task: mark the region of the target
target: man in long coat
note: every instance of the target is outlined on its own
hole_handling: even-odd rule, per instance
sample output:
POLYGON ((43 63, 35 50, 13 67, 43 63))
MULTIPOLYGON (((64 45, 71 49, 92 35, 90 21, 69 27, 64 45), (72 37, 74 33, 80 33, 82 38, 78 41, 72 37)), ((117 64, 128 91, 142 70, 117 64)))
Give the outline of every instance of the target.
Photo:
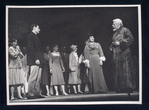
POLYGON ((31 32, 27 38, 27 63, 30 67, 30 75, 28 81, 28 98, 43 98, 43 96, 41 94, 40 84, 41 80, 41 74, 43 62, 43 58, 42 47, 37 35, 38 33, 39 35, 40 30, 39 26, 35 24, 31 26, 31 32))
POLYGON ((132 34, 129 29, 128 29, 125 27, 123 27, 123 24, 121 20, 119 19, 115 19, 114 18, 112 28, 113 26, 113 31, 115 31, 114 35, 113 36, 112 43, 110 47, 110 49, 113 53, 113 61, 115 69, 115 71, 114 75, 115 81, 114 85, 116 90, 116 92, 132 92, 135 88, 136 87, 135 80, 135 74, 133 62, 131 52, 130 46, 133 42, 134 40, 132 34))

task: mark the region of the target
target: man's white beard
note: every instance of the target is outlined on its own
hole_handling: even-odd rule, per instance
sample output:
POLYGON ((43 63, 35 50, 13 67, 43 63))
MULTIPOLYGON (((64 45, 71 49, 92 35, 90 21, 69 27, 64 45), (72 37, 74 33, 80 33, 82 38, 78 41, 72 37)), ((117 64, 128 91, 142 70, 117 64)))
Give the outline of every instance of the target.
POLYGON ((118 29, 114 28, 113 31, 116 31, 118 29))
POLYGON ((32 32, 36 35, 39 33, 33 30, 32 32))
POLYGON ((113 29, 113 31, 115 31, 119 29, 120 27, 121 26, 118 27, 113 29))

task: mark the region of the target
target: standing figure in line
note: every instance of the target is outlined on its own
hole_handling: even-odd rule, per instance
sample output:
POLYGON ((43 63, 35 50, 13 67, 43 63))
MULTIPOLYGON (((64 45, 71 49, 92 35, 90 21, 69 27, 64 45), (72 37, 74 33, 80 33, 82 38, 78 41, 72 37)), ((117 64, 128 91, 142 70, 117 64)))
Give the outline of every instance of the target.
POLYGON ((17 44, 17 40, 13 38, 10 40, 10 42, 11 46, 9 48, 9 50, 8 48, 10 62, 9 63, 9 84, 11 92, 11 100, 15 99, 14 98, 14 88, 17 87, 17 94, 18 92, 17 96, 18 94, 17 98, 19 99, 22 99, 21 92, 21 85, 24 84, 24 80, 22 76, 21 71, 20 71, 22 67, 21 59, 23 56, 23 55, 18 45, 17 44))
POLYGON ((89 87, 88 89, 89 85, 88 87, 89 83, 88 73, 88 69, 90 65, 89 66, 89 61, 87 60, 85 60, 84 56, 84 52, 80 55, 79 59, 80 67, 80 77, 82 84, 82 89, 83 93, 86 93, 84 94, 89 93, 89 87))
POLYGON ((84 52, 85 59, 89 60, 90 67, 89 70, 89 79, 90 87, 89 85, 90 89, 89 87, 91 93, 107 93, 108 91, 104 76, 102 67, 103 63, 103 61, 105 61, 106 60, 102 49, 100 44, 95 42, 94 41, 94 36, 90 36, 88 42, 87 42, 85 47, 84 52))
POLYGON ((64 66, 65 70, 65 72, 63 73, 65 84, 65 91, 68 93, 70 93, 70 86, 68 85, 69 73, 69 53, 68 55, 67 50, 65 46, 64 47, 63 45, 61 54, 64 66))
POLYGON ((113 53, 113 60, 115 68, 115 84, 114 82, 116 92, 132 92, 134 88, 135 90, 136 85, 135 80, 135 74, 133 61, 132 59, 130 47, 134 40, 133 37, 132 32, 131 34, 130 30, 123 26, 123 24, 121 20, 119 19, 114 19, 113 21, 112 28, 113 26, 113 31, 115 31, 114 35, 113 36, 112 43, 110 47, 110 49, 113 53))
POLYGON ((42 86, 43 84, 46 88, 46 95, 49 96, 50 96, 51 93, 50 92, 49 88, 51 81, 51 75, 49 67, 49 55, 51 54, 49 46, 46 46, 46 50, 44 54, 43 53, 44 61, 42 72, 41 80, 42 86))
POLYGON ((26 93, 28 93, 28 80, 29 70, 29 66, 27 64, 27 60, 26 47, 24 47, 22 48, 22 52, 24 55, 22 59, 21 58, 22 65, 21 72, 23 75, 24 80, 24 84, 22 88, 22 92, 24 96, 25 99, 26 97, 26 93))
POLYGON ((69 79, 68 83, 72 85, 73 85, 74 93, 77 94, 76 84, 78 87, 78 93, 82 93, 81 88, 81 83, 80 74, 79 63, 79 59, 77 53, 77 46, 75 45, 73 45, 69 48, 71 48, 71 52, 69 56, 69 67, 71 72, 69 74, 69 79))
POLYGON ((51 85, 55 87, 54 88, 56 92, 56 96, 59 96, 58 87, 60 85, 62 89, 63 95, 68 95, 65 91, 65 85, 64 87, 65 83, 64 80, 63 73, 65 70, 63 64, 62 58, 59 51, 58 50, 58 45, 54 45, 53 47, 53 51, 50 56, 49 67, 50 65, 50 73, 52 74, 51 79, 51 85))
POLYGON ((45 97, 41 95, 41 86, 40 88, 41 81, 41 77, 43 62, 43 57, 42 46, 39 39, 37 35, 38 34, 40 33, 40 29, 38 25, 34 24, 32 25, 31 26, 31 32, 27 38, 27 46, 26 44, 27 50, 27 64, 29 65, 30 69, 30 75, 28 81, 28 93, 27 97, 28 99, 37 98, 43 98, 45 97))

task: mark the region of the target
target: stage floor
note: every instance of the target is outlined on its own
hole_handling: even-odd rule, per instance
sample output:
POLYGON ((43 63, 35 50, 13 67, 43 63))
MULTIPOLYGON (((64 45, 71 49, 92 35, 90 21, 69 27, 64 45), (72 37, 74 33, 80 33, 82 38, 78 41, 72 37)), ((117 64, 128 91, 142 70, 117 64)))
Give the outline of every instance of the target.
POLYGON ((108 92, 110 93, 102 94, 81 94, 73 95, 75 94, 70 94, 67 96, 59 95, 58 97, 54 96, 46 96, 45 98, 31 99, 24 99, 10 100, 9 103, 18 103, 29 102, 27 103, 32 102, 74 102, 85 101, 83 102, 92 101, 139 101, 139 92, 134 92, 129 94, 131 95, 129 97, 128 93, 122 93, 108 92))

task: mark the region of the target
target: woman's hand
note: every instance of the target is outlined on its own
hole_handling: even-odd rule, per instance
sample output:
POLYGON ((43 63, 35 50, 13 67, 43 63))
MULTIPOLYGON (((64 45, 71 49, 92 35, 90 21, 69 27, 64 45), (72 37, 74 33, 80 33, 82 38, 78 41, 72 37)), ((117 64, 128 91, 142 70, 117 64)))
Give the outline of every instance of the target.
POLYGON ((53 73, 51 69, 50 70, 51 75, 53 73))
POLYGON ((75 69, 74 68, 72 69, 73 68, 69 69, 73 72, 75 72, 75 69))
POLYGON ((112 50, 113 52, 112 47, 109 48, 111 52, 112 50))
POLYGON ((18 55, 20 58, 21 59, 24 57, 20 52, 18 55))
POLYGON ((38 65, 40 64, 40 61, 38 59, 34 62, 38 65))
POLYGON ((103 61, 100 61, 99 64, 102 65, 103 65, 103 61))
POLYGON ((65 72, 65 70, 66 69, 62 68, 62 71, 65 72))
POLYGON ((104 56, 99 58, 100 60, 105 62, 106 60, 106 58, 104 56))

